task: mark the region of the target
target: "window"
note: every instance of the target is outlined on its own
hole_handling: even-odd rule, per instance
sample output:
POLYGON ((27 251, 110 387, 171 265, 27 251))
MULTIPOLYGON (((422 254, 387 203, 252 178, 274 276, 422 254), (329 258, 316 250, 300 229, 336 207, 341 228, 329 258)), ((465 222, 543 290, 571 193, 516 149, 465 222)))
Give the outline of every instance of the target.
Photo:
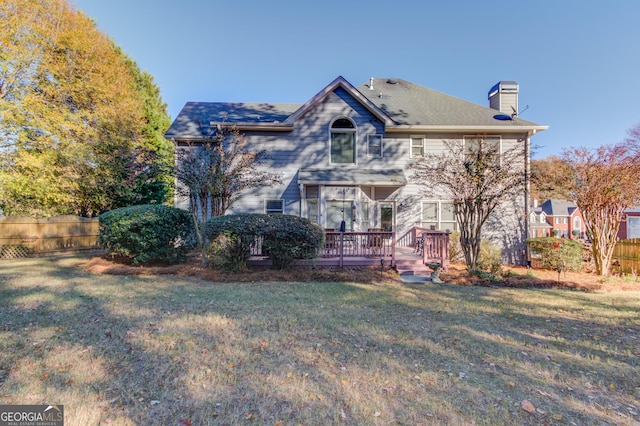
POLYGON ((439 229, 444 230, 448 229, 451 230, 457 230, 457 222, 455 216, 454 206, 452 202, 440 202, 440 224, 439 229))
POLYGON ((373 157, 382 157, 382 142, 383 140, 382 135, 368 135, 368 156, 373 157))
POLYGON ((268 214, 283 214, 283 200, 265 200, 265 213, 268 214))
POLYGON ((439 230, 448 230, 453 231, 458 230, 457 221, 455 217, 454 207, 452 201, 427 201, 422 203, 421 226, 428 229, 432 227, 439 230))
POLYGON ((491 163, 498 165, 500 164, 501 140, 499 136, 464 136, 464 147, 465 157, 477 154, 478 152, 484 153, 493 158, 491 163))
POLYGON ((355 163, 355 140, 356 132, 355 127, 352 121, 346 118, 342 118, 335 120, 331 127, 331 163, 355 163))
POLYGON ((360 221, 362 229, 364 230, 369 228, 370 222, 370 203, 367 201, 363 201, 361 205, 360 221))
POLYGON ((316 223, 319 223, 319 217, 318 212, 319 214, 318 203, 318 199, 307 199, 307 218, 312 221, 316 223))
POLYGON ((422 138, 411 138, 411 157, 424 157, 424 139, 422 138))
POLYGON ((573 230, 581 231, 581 218, 576 216, 576 217, 573 218, 573 230))

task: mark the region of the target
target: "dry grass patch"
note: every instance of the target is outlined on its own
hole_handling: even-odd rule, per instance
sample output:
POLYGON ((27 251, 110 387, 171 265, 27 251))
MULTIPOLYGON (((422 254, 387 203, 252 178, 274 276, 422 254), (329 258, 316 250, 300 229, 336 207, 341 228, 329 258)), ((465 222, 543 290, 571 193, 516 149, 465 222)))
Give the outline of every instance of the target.
POLYGON ((404 285, 393 280, 283 282, 251 280, 244 282, 211 282, 200 276, 156 274, 114 275, 88 273, 85 258, 5 260, 0 265, 0 403, 64 403, 68 425, 126 424, 177 425, 180 419, 189 419, 193 425, 220 424, 510 424, 634 424, 639 421, 640 377, 640 292, 582 292, 554 289, 526 289, 449 285, 404 285))

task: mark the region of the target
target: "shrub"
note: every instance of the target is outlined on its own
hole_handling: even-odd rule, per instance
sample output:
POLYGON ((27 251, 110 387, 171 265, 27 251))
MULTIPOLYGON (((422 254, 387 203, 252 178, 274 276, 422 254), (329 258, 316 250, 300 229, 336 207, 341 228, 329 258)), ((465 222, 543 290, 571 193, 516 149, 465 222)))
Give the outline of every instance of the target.
POLYGON ((256 244, 261 241, 264 254, 268 254, 272 261, 272 269, 283 269, 292 264, 293 259, 307 259, 316 257, 324 242, 324 230, 318 225, 305 218, 287 215, 245 214, 214 217, 208 221, 205 230, 206 238, 211 241, 210 252, 213 256, 212 263, 228 270, 239 271, 246 269, 246 263, 250 255, 251 244, 256 244))
POLYGON ((544 269, 556 270, 561 267, 564 270, 572 270, 579 271, 582 266, 582 251, 583 247, 581 243, 573 240, 552 238, 549 237, 530 238, 526 241, 532 253, 537 253, 540 257, 541 264, 544 269))
POLYGON ((477 264, 478 270, 485 272, 494 277, 498 277, 502 275, 502 266, 501 249, 489 241, 487 240, 482 240, 479 257, 477 264))
POLYGON ((278 270, 285 269, 292 264, 293 260, 298 259, 311 259, 317 256, 324 243, 324 229, 308 219, 300 217, 288 215, 274 215, 269 217, 269 222, 264 234, 263 250, 266 250, 272 261, 272 268, 278 270))
POLYGON ((240 272, 247 269, 247 261, 251 254, 251 245, 255 243, 259 228, 263 229, 266 225, 265 219, 266 215, 244 214, 237 215, 228 215, 213 217, 205 224, 205 239, 210 242, 208 247, 209 261, 211 265, 233 272, 240 272))
POLYGON ((194 247, 194 233, 192 220, 189 211, 162 205, 139 205, 113 210, 102 214, 99 218, 100 231, 99 240, 100 246, 108 251, 110 255, 123 257, 135 264, 147 263, 155 261, 176 262, 184 260, 186 253, 194 247))
POLYGON ((464 261, 464 256, 460 242, 460 231, 455 231, 450 234, 449 239, 449 258, 451 262, 464 261))

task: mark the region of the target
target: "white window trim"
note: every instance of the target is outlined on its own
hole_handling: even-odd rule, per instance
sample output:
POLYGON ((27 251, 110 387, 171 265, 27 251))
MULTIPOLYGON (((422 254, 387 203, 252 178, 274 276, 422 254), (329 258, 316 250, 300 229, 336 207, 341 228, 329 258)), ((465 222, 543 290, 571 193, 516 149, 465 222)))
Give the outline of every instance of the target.
POLYGON ((467 140, 475 140, 482 139, 486 140, 492 138, 498 138, 498 152, 499 164, 502 165, 503 144, 502 135, 463 135, 463 155, 466 155, 466 146, 467 140))
POLYGON ((372 135, 367 135, 367 157, 376 158, 383 158, 384 156, 384 138, 382 134, 370 134, 372 135), (379 155, 375 155, 370 152, 370 143, 372 138, 379 138, 380 142, 380 153, 379 155))
POLYGON ((414 136, 410 136, 409 139, 410 151, 409 149, 410 157, 411 158, 422 158, 426 157, 426 137, 424 136, 416 135, 414 136), (413 140, 415 139, 421 139, 422 141, 422 155, 418 156, 414 156, 413 151, 413 140))
POLYGON ((275 210, 267 210, 267 208, 268 202, 272 202, 276 201, 281 203, 281 209, 280 214, 284 214, 285 206, 285 204, 284 199, 278 199, 272 198, 274 199, 265 199, 264 202, 264 214, 268 214, 279 213, 275 210))
POLYGON ((459 226, 455 217, 453 221, 442 221, 442 204, 453 204, 453 200, 444 200, 440 199, 438 200, 422 200, 420 206, 420 223, 422 227, 422 221, 423 205, 426 203, 434 203, 437 205, 437 209, 436 213, 437 217, 435 221, 436 223, 436 229, 440 230, 444 230, 449 229, 449 231, 457 231, 459 226), (449 227, 441 225, 444 223, 448 225, 450 224, 453 225, 449 227))
POLYGON ((358 155, 358 138, 357 125, 354 120, 347 116, 339 116, 331 121, 328 131, 328 150, 329 164, 335 165, 350 166, 357 165, 358 155), (353 133, 354 137, 353 139, 354 147, 354 159, 353 163, 334 163, 332 160, 332 134, 334 133, 333 124, 340 119, 346 119, 350 121, 354 125, 353 129, 346 128, 344 129, 336 129, 336 133, 338 133, 338 130, 343 133, 353 133))

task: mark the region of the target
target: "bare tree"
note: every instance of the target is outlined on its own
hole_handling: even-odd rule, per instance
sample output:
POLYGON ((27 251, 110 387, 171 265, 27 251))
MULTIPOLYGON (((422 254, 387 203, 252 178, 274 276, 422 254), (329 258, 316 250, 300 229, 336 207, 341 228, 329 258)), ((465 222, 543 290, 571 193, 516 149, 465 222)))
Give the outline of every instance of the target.
POLYGON ((460 230, 460 242, 468 271, 477 270, 481 244, 483 226, 491 214, 503 203, 524 192, 525 176, 525 143, 516 143, 512 147, 501 150, 500 141, 492 138, 478 137, 474 140, 445 140, 442 154, 422 158, 411 163, 414 178, 433 190, 435 194, 442 194, 453 201, 455 214, 460 230))
POLYGON ((202 251, 202 263, 206 266, 206 252, 205 239, 202 226, 211 217, 224 215, 226 211, 236 200, 243 190, 280 183, 280 179, 278 175, 260 168, 268 158, 267 150, 249 150, 245 137, 235 127, 215 126, 208 132, 200 125, 202 140, 177 149, 175 172, 178 183, 177 193, 188 198, 197 238, 202 251))
POLYGON ((608 275, 617 238, 618 230, 626 209, 640 202, 640 125, 630 131, 630 137, 627 141, 612 145, 604 145, 595 149, 579 148, 567 148, 563 154, 563 159, 572 169, 574 181, 573 199, 581 210, 585 222, 586 234, 592 244, 592 252, 597 275, 608 275))

